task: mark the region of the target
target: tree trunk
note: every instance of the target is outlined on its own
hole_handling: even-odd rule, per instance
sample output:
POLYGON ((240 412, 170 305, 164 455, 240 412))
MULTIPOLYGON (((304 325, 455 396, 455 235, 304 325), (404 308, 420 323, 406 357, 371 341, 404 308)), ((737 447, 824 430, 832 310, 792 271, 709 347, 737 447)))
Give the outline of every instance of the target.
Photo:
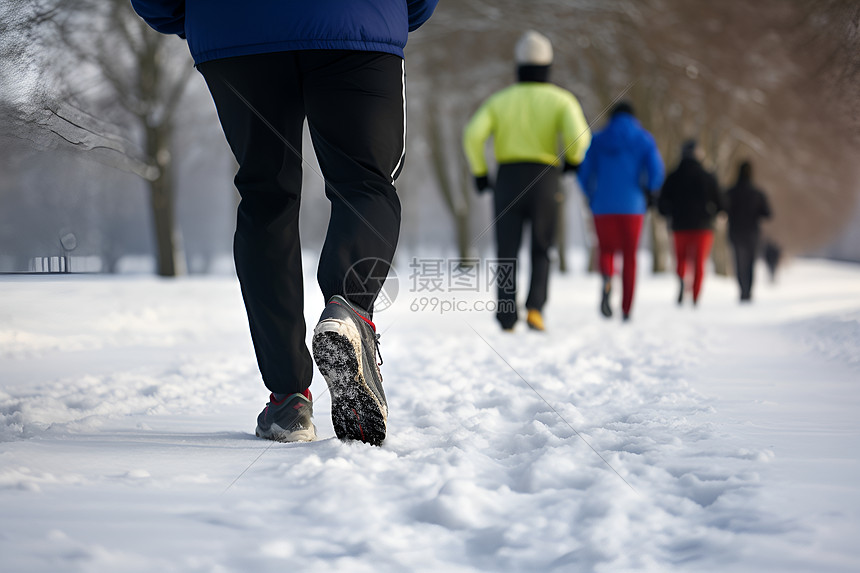
POLYGON ((589 207, 584 199, 580 202, 583 219, 583 229, 586 236, 586 247, 589 252, 587 271, 590 273, 596 272, 600 272, 599 263, 599 245, 594 224, 594 219, 589 207))
POLYGON ((566 243, 567 239, 566 226, 566 215, 565 210, 566 196, 562 189, 556 195, 558 207, 557 222, 555 242, 559 260, 559 269, 561 273, 566 273, 568 270, 566 243))
POLYGON ((658 215, 656 209, 650 208, 648 211, 650 221, 649 228, 652 250, 652 272, 656 274, 666 272, 667 268, 667 256, 669 245, 669 240, 667 227, 664 218, 658 215))
POLYGON ((457 235, 458 252, 461 259, 468 260, 476 258, 475 253, 471 245, 471 240, 469 218, 471 210, 470 197, 472 182, 472 178, 467 166, 460 160, 461 166, 460 171, 461 175, 460 184, 460 188, 463 199, 463 206, 455 214, 456 229, 457 235))
POLYGON ((174 277, 186 273, 182 249, 182 242, 176 224, 174 190, 172 176, 172 161, 169 150, 171 128, 164 125, 146 128, 146 147, 148 155, 158 167, 158 176, 149 181, 150 199, 156 244, 156 259, 157 275, 167 277, 174 277))
MULTIPOLYGON (((470 259, 469 213, 468 190, 470 183, 470 178, 466 172, 462 178, 460 189, 456 189, 457 185, 452 183, 446 158, 444 140, 439 115, 434 108, 430 107, 427 112, 427 124, 431 161, 436 181, 454 221, 459 257, 464 260, 470 259)), ((462 172, 467 171, 463 167, 456 172, 462 172)))
POLYGON ((728 238, 726 219, 725 217, 718 217, 715 224, 714 241, 712 251, 712 258, 714 265, 715 274, 722 276, 731 276, 732 272, 731 257, 731 253, 728 238))

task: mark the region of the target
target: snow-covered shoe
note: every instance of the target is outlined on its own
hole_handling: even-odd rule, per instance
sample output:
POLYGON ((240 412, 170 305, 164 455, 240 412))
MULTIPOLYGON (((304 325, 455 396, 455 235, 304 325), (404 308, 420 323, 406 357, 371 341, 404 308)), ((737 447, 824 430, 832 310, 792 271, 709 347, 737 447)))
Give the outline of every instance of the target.
POLYGON ((540 311, 536 309, 529 309, 527 313, 527 317, 526 321, 529 328, 533 330, 541 331, 545 331, 545 327, 542 315, 540 311))
POLYGON ((298 393, 287 396, 280 401, 275 400, 274 395, 270 395, 269 402, 259 416, 256 431, 256 436, 262 438, 283 442, 304 442, 313 441, 316 436, 315 428, 312 419, 313 406, 311 393, 309 389, 302 393, 298 393))
POLYGON ((312 346, 314 359, 329 388, 332 398, 332 421, 337 437, 346 440, 357 440, 378 446, 386 438, 387 404, 382 385, 382 377, 377 362, 378 336, 374 325, 365 312, 353 306, 343 297, 336 295, 329 300, 314 331, 312 346))

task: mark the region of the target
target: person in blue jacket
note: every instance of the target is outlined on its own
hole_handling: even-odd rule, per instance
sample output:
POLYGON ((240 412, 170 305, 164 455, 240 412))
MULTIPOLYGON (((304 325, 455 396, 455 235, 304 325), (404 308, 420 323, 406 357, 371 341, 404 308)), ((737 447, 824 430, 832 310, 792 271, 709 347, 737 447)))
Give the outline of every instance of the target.
POLYGON ((612 316, 610 299, 615 253, 619 251, 623 254, 622 282, 623 286, 622 309, 624 321, 630 317, 635 286, 637 248, 645 212, 653 202, 664 178, 664 165, 652 135, 643 128, 635 117, 632 105, 628 102, 620 102, 614 107, 608 125, 594 137, 578 172, 578 177, 592 212, 599 246, 599 264, 603 279, 600 312, 607 318, 612 316))
POLYGON ((399 236, 401 208, 394 184, 402 168, 405 155, 406 120, 404 47, 408 36, 430 17, 438 0, 317 0, 310 2, 275 0, 131 0, 135 11, 156 31, 185 37, 196 65, 208 84, 224 133, 240 167, 234 181, 241 196, 234 240, 234 256, 259 367, 271 397, 257 420, 256 436, 281 441, 307 441, 315 438, 310 389, 314 367, 305 340, 302 262, 298 223, 302 176, 302 128, 306 119, 331 204, 331 218, 318 266, 317 278, 326 303, 312 340, 314 358, 332 394, 332 419, 337 437, 379 444, 386 436, 387 407, 377 360, 378 335, 372 320, 373 305, 388 272, 399 236))

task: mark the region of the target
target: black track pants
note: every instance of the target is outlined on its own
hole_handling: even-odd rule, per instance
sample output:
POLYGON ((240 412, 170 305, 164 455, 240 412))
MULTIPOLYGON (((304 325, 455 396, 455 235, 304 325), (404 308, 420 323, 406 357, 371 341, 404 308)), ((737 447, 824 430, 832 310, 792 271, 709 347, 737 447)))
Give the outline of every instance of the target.
POLYGON ((240 166, 234 182, 241 196, 234 239, 234 256, 261 374, 267 387, 275 393, 297 393, 310 386, 313 365, 305 341, 302 263, 298 224, 302 175, 301 145, 303 123, 306 117, 313 143, 326 184, 326 194, 332 205, 326 240, 319 261, 317 278, 325 300, 338 293, 360 307, 370 310, 389 270, 399 235, 401 208, 393 183, 401 169, 405 152, 404 60, 394 55, 371 52, 313 50, 244 56, 207 62, 198 66, 212 94, 224 133, 240 166))
MULTIPOLYGON (((548 295, 549 266, 549 251, 555 241, 559 206, 559 170, 543 164, 529 163, 514 163, 500 165, 494 191, 495 225, 498 259, 516 259, 521 245, 524 224, 529 221, 531 229, 531 277, 526 309, 542 310, 548 295)), ((505 281, 505 288, 498 288, 497 318, 503 328, 511 328, 517 322, 516 291, 517 262, 512 279, 513 288, 508 288, 512 281, 505 281)))

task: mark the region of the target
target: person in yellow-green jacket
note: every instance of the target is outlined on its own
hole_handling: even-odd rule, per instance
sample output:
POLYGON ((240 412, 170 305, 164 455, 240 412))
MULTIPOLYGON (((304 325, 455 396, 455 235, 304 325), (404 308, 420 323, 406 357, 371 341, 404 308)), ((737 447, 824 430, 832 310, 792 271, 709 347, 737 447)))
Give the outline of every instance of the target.
POLYGON ((494 189, 495 235, 500 266, 510 262, 510 272, 499 273, 496 286, 498 299, 496 317, 505 331, 512 331, 518 319, 516 295, 518 256, 525 222, 529 222, 531 229, 531 279, 526 305, 528 327, 544 331, 543 309, 548 297, 549 251, 555 239, 560 203, 559 187, 561 171, 575 171, 583 159, 592 137, 578 100, 568 91, 549 82, 549 73, 553 58, 552 45, 546 37, 534 31, 528 31, 520 39, 515 48, 518 82, 494 94, 483 103, 466 126, 463 139, 464 149, 478 192, 494 189), (491 185, 484 151, 486 140, 492 136, 494 140, 494 155, 499 166, 495 185, 491 185))

